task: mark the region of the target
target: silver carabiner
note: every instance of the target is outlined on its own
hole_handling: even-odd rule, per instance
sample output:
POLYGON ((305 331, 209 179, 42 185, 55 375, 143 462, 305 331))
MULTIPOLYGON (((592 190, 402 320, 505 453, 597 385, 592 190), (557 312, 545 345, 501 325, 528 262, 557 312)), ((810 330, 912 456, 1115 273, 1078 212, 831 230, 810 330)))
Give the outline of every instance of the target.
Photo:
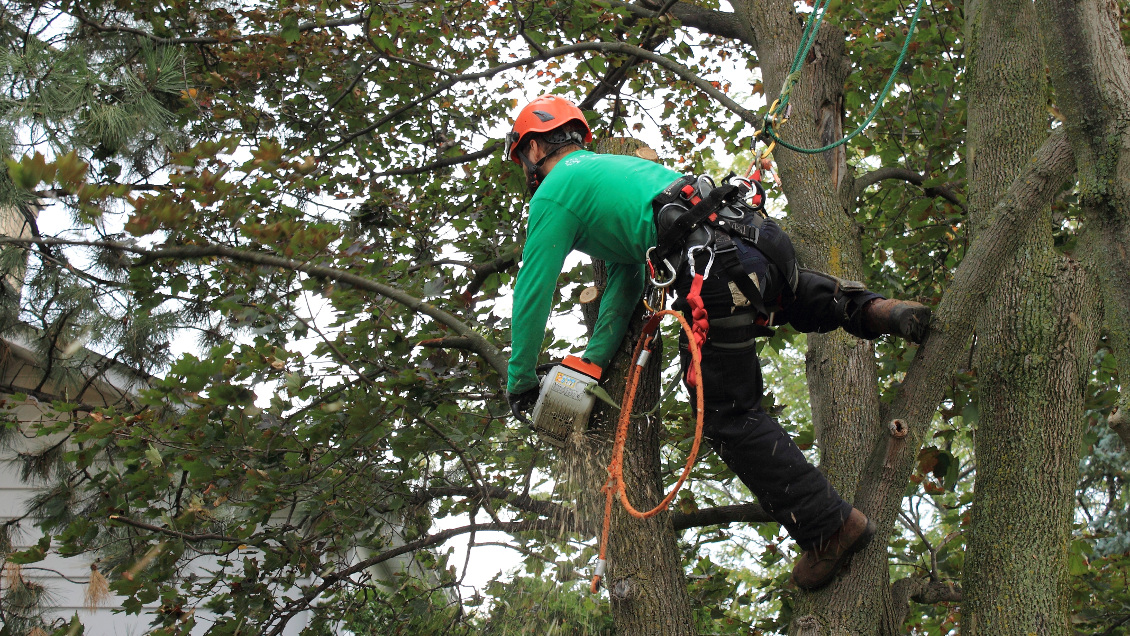
POLYGON ((705 250, 709 250, 709 258, 702 275, 704 279, 709 277, 715 259, 716 251, 707 245, 699 245, 690 247, 687 251, 687 256, 692 275, 695 274, 695 255, 700 251, 705 250))
MULTIPOLYGON (((665 281, 660 281, 654 275, 649 275, 649 279, 651 284, 656 287, 662 289, 669 287, 674 283, 678 272, 668 259, 664 259, 663 263, 667 268, 670 275, 669 279, 665 281)), ((651 261, 650 255, 655 248, 654 245, 647 250, 645 257, 646 261, 650 263, 651 261)))

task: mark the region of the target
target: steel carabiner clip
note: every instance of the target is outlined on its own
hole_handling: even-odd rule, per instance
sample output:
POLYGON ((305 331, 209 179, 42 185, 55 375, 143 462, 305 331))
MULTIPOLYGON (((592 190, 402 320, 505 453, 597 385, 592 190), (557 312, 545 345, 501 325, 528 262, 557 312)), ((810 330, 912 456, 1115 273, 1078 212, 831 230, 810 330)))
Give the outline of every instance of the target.
POLYGON ((695 269, 696 265, 696 256, 698 252, 705 250, 709 250, 709 258, 702 274, 703 278, 708 278, 714 263, 716 253, 711 244, 705 245, 701 245, 691 246, 687 251, 687 258, 690 265, 692 274, 697 274, 695 269))
POLYGON ((658 280, 656 276, 654 266, 652 265, 651 254, 656 246, 652 246, 646 251, 645 258, 649 266, 650 273, 649 274, 650 283, 657 288, 664 289, 671 286, 675 281, 677 274, 676 268, 672 265, 668 259, 664 259, 663 263, 667 268, 670 275, 669 279, 662 281, 658 280))

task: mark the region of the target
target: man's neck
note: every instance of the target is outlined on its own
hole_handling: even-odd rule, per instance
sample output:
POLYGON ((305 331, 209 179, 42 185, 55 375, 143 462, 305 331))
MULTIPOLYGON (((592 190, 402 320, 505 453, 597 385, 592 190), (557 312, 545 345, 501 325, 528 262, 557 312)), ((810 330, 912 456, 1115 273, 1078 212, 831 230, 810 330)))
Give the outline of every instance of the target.
POLYGON ((543 174, 547 176, 560 160, 565 156, 582 149, 573 145, 571 149, 567 148, 557 153, 546 160, 542 167, 543 174))

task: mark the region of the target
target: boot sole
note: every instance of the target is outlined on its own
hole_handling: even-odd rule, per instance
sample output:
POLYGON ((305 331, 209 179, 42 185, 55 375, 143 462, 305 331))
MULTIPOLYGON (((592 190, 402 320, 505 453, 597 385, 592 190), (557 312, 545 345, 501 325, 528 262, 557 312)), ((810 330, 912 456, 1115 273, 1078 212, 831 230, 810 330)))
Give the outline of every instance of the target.
POLYGON ((924 339, 929 328, 929 323, 931 312, 928 307, 923 306, 906 310, 899 320, 899 328, 903 337, 917 344, 921 344, 924 339))
POLYGON ((876 532, 876 528, 873 522, 869 518, 864 530, 861 534, 844 552, 836 561, 834 566, 828 577, 822 580, 809 585, 803 585, 793 578, 793 583, 802 590, 807 591, 814 591, 827 586, 841 570, 844 564, 851 556, 867 547, 873 538, 876 532))

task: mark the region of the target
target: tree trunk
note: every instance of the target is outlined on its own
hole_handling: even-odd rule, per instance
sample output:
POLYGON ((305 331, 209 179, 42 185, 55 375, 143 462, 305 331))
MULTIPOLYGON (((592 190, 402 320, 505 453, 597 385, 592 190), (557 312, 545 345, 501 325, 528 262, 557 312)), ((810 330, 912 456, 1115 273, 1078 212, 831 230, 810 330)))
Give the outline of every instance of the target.
MULTIPOLYGON (((821 468, 844 499, 852 499, 867 456, 883 432, 879 419, 877 379, 873 345, 839 330, 826 334, 809 335, 805 369, 811 394, 813 421, 821 454, 821 468)), ((863 272, 859 229, 844 210, 838 190, 845 172, 843 150, 833 150, 818 156, 779 150, 775 155, 789 205, 788 230, 795 242, 803 265, 844 278, 860 280, 863 272)), ((827 589, 797 597, 790 633, 844 633, 861 634, 874 633, 887 590, 886 542, 879 540, 853 559, 851 576, 840 577, 827 589)), ((842 32, 828 25, 821 29, 799 82, 791 91, 792 116, 780 132, 782 136, 804 147, 818 147, 841 137, 843 88, 850 69, 842 32)), ((768 96, 781 87, 799 43, 804 23, 789 0, 751 0, 734 3, 736 12, 746 17, 757 38, 757 49, 768 96)), ((893 512, 888 519, 877 519, 880 537, 885 536, 894 519, 893 512)), ((872 518, 875 511, 863 509, 872 518)))
MULTIPOLYGON (((1066 602, 1066 564, 1078 462, 1077 447, 1083 424, 1083 390, 1096 337, 1097 291, 1081 268, 1054 250, 1048 205, 1040 205, 1039 217, 1027 231, 1013 266, 1006 269, 990 306, 978 322, 976 362, 980 401, 980 418, 975 438, 977 473, 963 576, 962 633, 970 635, 1068 635, 1066 602)), ((966 1, 968 104, 967 163, 970 218, 975 234, 988 225, 990 212, 1047 135, 1044 63, 1034 5, 1026 0, 966 1)))
MULTIPOLYGON (((1078 191, 1095 249, 1094 272, 1098 276, 1104 295, 1107 327, 1119 364, 1119 375, 1124 386, 1130 376, 1130 62, 1119 29, 1119 6, 1115 0, 1037 0, 1036 4, 1058 107, 1062 113, 1078 166, 1078 191)), ((1130 392, 1123 391, 1119 405, 1124 413, 1130 406, 1130 392)))
MULTIPOLYGON (((646 521, 630 517, 617 499, 613 504, 608 553, 608 571, 604 577, 618 634, 625 636, 680 636, 695 634, 690 601, 671 513, 662 513, 646 521)), ((588 435, 566 450, 564 462, 566 481, 578 485, 577 499, 583 523, 599 532, 603 518, 605 498, 601 488, 608 476, 607 470, 619 412, 598 402, 588 435)), ((633 421, 624 453, 624 478, 629 499, 638 510, 648 510, 663 498, 663 476, 660 471, 660 434, 663 424, 659 417, 648 417, 633 421)), ((631 353, 643 327, 639 312, 632 321, 627 335, 601 383, 615 400, 621 399, 632 360, 631 353)), ((634 411, 647 411, 660 396, 661 348, 657 346, 641 377, 634 411)), ((612 139, 597 143, 596 152, 616 154, 637 154, 637 150, 646 149, 640 156, 654 157, 654 153, 641 142, 630 139, 612 139)), ((596 286, 602 290, 605 285, 603 262, 594 262, 596 286)), ((598 303, 584 305, 589 325, 594 321, 598 303)))
MULTIPOLYGON (((879 536, 885 536, 901 504, 907 481, 916 466, 918 454, 952 373, 967 353, 968 336, 974 329, 974 321, 995 291, 1001 272, 1009 265, 1035 217, 1031 212, 1053 198, 1074 171, 1074 161, 1065 135, 1058 131, 1052 133, 994 208, 990 225, 975 238, 955 272, 951 283, 933 315, 930 334, 919 348, 892 402, 881 407, 881 421, 886 422, 890 433, 872 448, 856 494, 856 505, 862 510, 875 512, 879 536)), ((891 618, 896 609, 889 603, 889 590, 880 619, 888 626, 886 634, 897 631, 891 618)), ((885 586, 888 581, 885 570, 873 584, 885 586)), ((868 573, 852 572, 858 577, 868 573)))

